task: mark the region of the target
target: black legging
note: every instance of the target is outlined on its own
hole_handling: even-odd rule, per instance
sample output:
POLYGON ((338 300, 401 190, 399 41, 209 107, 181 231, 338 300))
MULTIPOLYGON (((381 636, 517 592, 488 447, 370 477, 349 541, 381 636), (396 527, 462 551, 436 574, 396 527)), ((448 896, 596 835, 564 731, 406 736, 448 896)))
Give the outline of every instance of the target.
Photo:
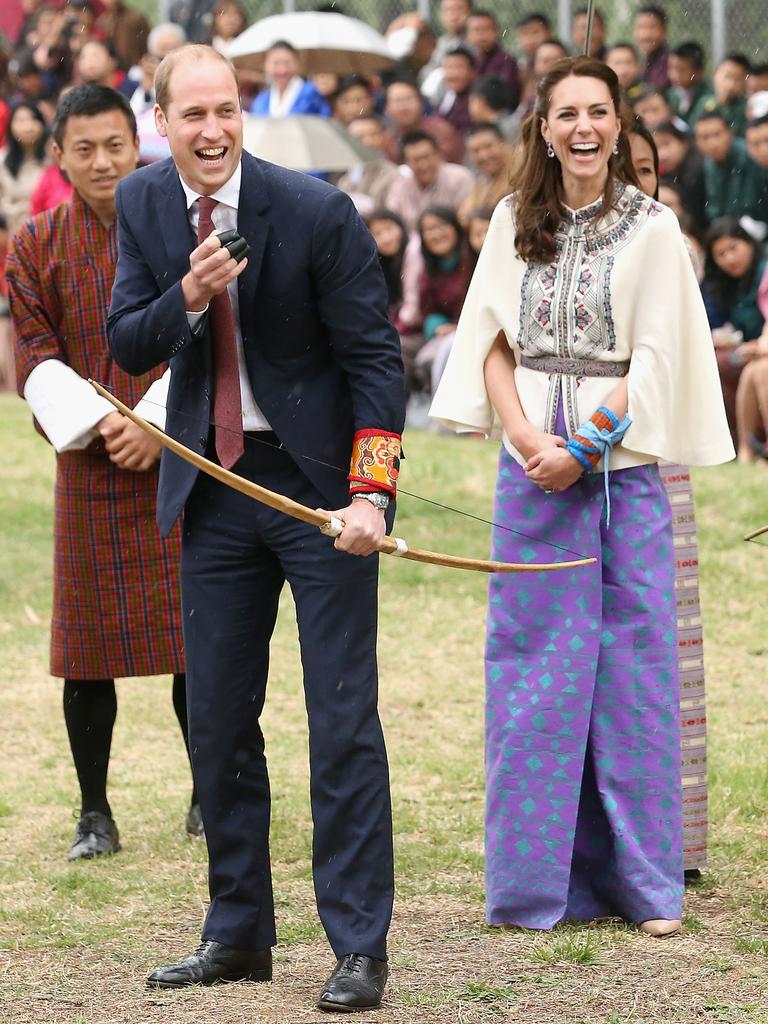
MULTIPOLYGON (((117 712, 117 699, 114 679, 92 680, 65 679, 63 690, 63 703, 64 715, 75 767, 81 791, 81 814, 96 811, 111 817, 111 810, 107 797, 107 778, 113 729, 117 712)), ((185 673, 173 675, 172 697, 174 708, 189 756, 185 673)), ((193 783, 191 803, 196 803, 197 799, 193 783)))

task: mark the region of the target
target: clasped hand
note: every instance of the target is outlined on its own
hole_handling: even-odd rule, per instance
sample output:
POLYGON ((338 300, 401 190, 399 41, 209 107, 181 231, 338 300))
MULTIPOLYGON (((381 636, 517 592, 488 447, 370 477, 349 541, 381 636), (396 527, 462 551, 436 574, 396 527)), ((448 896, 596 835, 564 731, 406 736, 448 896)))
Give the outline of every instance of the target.
POLYGON ((578 461, 565 449, 566 441, 561 436, 540 431, 532 430, 515 446, 526 459, 524 470, 528 479, 545 491, 564 491, 581 476, 582 468, 578 461))
POLYGON ((334 545, 337 550, 359 556, 369 555, 377 551, 386 533, 386 526, 384 513, 365 500, 353 500, 346 508, 333 511, 318 509, 316 510, 328 516, 340 519, 344 524, 343 532, 336 537, 334 545))

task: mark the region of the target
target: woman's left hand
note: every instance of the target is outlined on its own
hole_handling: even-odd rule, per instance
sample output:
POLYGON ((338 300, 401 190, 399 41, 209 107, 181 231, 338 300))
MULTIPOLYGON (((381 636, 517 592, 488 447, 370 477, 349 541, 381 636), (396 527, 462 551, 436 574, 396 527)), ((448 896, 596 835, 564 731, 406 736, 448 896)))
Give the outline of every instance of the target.
POLYGON ((524 468, 527 477, 544 491, 563 491, 572 485, 582 474, 583 468, 577 460, 565 448, 557 447, 551 447, 537 453, 528 460, 524 468))

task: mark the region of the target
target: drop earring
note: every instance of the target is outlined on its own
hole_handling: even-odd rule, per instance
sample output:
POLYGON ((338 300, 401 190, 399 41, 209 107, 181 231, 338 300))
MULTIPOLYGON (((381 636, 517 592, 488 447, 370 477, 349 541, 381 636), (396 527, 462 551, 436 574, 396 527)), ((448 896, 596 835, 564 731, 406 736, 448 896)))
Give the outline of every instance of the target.
POLYGON ((549 159, 554 158, 555 154, 554 150, 551 143, 547 143, 547 155, 549 159))
POLYGON ((618 155, 619 153, 618 138, 614 141, 613 150, 612 148, 613 155, 618 155))

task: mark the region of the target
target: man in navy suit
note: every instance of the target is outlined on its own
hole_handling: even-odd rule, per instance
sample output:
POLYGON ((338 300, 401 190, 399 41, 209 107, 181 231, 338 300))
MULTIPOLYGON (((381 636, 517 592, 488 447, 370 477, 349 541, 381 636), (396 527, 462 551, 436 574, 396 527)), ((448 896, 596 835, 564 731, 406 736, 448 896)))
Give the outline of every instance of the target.
POLYGON ((393 894, 391 814, 386 756, 376 704, 377 548, 391 519, 404 413, 404 389, 399 340, 386 316, 386 291, 373 243, 347 196, 321 181, 252 158, 242 151, 242 115, 232 66, 209 47, 190 45, 171 52, 160 65, 155 79, 157 128, 170 142, 172 158, 131 174, 118 188, 119 260, 109 317, 110 347, 119 365, 137 375, 168 359, 172 368, 166 430, 177 439, 238 473, 310 506, 331 509, 346 524, 334 543, 319 531, 238 494, 167 451, 162 457, 157 520, 165 532, 183 510, 182 580, 191 749, 209 851, 211 900, 200 947, 184 961, 152 971, 147 984, 164 988, 242 979, 270 980, 276 939, 269 859, 270 795, 260 718, 265 696, 270 641, 282 586, 288 579, 295 600, 309 720, 314 880, 319 913, 337 961, 317 1004, 324 1010, 372 1009, 379 1005, 387 974, 386 944, 393 894), (246 259, 234 229, 250 247, 246 259))

